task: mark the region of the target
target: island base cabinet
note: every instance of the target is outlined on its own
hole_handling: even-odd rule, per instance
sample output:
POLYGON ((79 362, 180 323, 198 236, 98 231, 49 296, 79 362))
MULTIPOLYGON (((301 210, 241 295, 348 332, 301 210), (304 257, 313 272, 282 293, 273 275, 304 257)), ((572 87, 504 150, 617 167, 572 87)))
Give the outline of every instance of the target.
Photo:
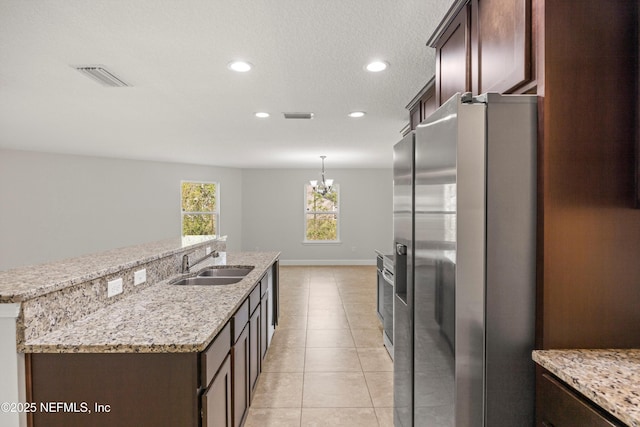
POLYGON ((260 337, 261 329, 261 311, 259 305, 252 314, 249 323, 250 354, 249 355, 250 359, 249 368, 249 383, 250 399, 252 399, 256 389, 259 376, 261 369, 261 353, 260 349, 261 335, 260 337))
POLYGON ((233 423, 234 427, 240 427, 244 422, 249 405, 249 328, 247 323, 240 336, 234 345, 232 350, 233 358, 232 370, 233 374, 233 407, 234 414, 233 423))
POLYGON ((28 413, 28 425, 35 427, 75 427, 152 426, 156 427, 199 426, 198 399, 196 385, 198 381, 197 353, 157 353, 139 354, 129 353, 111 354, 107 353, 91 354, 82 353, 44 354, 26 354, 27 382, 27 400, 36 404, 35 411, 28 413))
POLYGON ((576 391, 572 389, 543 368, 537 367, 536 390, 536 427, 623 427, 624 424, 614 419, 594 404, 590 403, 576 391))
POLYGON ((232 427, 232 404, 231 400, 232 380, 231 357, 228 355, 208 388, 202 396, 202 427, 232 427))

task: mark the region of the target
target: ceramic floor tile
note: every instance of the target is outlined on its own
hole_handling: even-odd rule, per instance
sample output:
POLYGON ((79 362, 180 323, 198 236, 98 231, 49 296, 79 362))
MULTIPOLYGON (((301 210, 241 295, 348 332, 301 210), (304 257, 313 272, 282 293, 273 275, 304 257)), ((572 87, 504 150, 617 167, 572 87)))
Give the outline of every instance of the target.
POLYGON ((299 427, 301 420, 301 409, 291 408, 255 408, 251 407, 244 425, 244 427, 299 427))
POLYGON ((272 340, 272 345, 285 347, 304 348, 306 341, 306 329, 281 329, 277 328, 272 340))
POLYGON ((321 285, 311 285, 310 287, 309 294, 313 296, 321 296, 326 295, 331 296, 335 296, 339 295, 339 291, 337 286, 333 284, 329 285, 330 284, 323 284, 321 285))
POLYGON ((373 427, 378 425, 375 410, 370 408, 302 408, 301 427, 373 427))
POLYGON ((393 362, 385 347, 377 347, 375 348, 358 348, 357 350, 363 371, 368 372, 393 372, 393 362))
POLYGON ((251 403, 251 408, 297 408, 301 407, 303 386, 303 373, 279 373, 263 372, 260 376, 256 391, 251 403))
POLYGON ((278 327, 277 325, 278 330, 293 329, 306 329, 307 325, 307 315, 283 315, 279 316, 278 323, 278 327))
POLYGON ((381 323, 375 312, 371 312, 369 313, 347 314, 348 321, 351 328, 360 329, 370 327, 373 325, 380 325, 381 323))
POLYGON ((383 347, 382 331, 382 327, 369 327, 367 328, 351 328, 352 333, 356 347, 360 348, 364 348, 383 347))
POLYGON ((325 317, 336 316, 342 317, 346 317, 346 313, 343 307, 338 305, 332 307, 318 308, 309 308, 307 312, 309 316, 325 317))
POLYGON ((342 304, 344 305, 344 310, 348 315, 367 314, 376 314, 376 306, 369 303, 352 303, 346 302, 342 304))
POLYGON ((339 294, 335 293, 337 294, 331 295, 322 295, 310 296, 308 302, 309 308, 329 308, 342 309, 343 302, 339 294))
POLYGON ((375 309, 376 299, 375 293, 370 296, 366 294, 342 294, 341 297, 343 303, 367 303, 371 304, 375 309))
POLYGON ((306 347, 309 348, 320 347, 329 348, 334 347, 345 348, 353 348, 355 346, 350 329, 309 329, 307 332, 307 336, 306 347))
POLYGON ((346 316, 339 316, 336 315, 332 316, 308 316, 307 325, 307 329, 349 329, 349 323, 346 316))
POLYGON ((308 313, 308 304, 299 304, 301 303, 291 304, 292 303, 287 304, 287 302, 283 300, 279 300, 280 310, 280 316, 306 316, 308 313))
POLYGON ((366 384, 363 372, 340 372, 320 373, 306 372, 304 379, 303 402, 303 408, 311 408, 315 407, 334 408, 346 407, 351 408, 371 408, 373 405, 366 384))
POLYGON ((302 347, 300 348, 292 348, 272 345, 269 349, 266 357, 261 368, 263 372, 304 372, 304 368, 306 349, 302 347))
POLYGON ((305 372, 362 372, 362 369, 356 348, 311 348, 307 347, 305 359, 305 372))
POLYGON ((364 373, 371 398, 375 407, 393 407, 393 372, 366 372, 364 373))
POLYGON ((309 294, 281 294, 279 297, 280 303, 284 306, 282 307, 287 307, 293 304, 296 305, 307 305, 309 300, 309 294))
POLYGON ((394 416, 392 407, 387 408, 383 408, 375 407, 375 411, 378 421, 379 427, 394 427, 394 416))

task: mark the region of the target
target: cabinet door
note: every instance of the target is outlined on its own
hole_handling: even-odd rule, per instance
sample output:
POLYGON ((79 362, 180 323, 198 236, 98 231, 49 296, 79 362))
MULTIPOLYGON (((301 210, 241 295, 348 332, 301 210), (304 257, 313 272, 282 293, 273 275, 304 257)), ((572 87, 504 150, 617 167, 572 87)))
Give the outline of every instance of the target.
POLYGON ((466 92, 471 90, 470 83, 470 44, 467 6, 464 6, 440 38, 435 46, 436 48, 436 105, 441 105, 457 92, 466 92))
POLYGON ((261 367, 261 353, 260 348, 261 336, 261 311, 259 306, 253 313, 249 322, 249 374, 250 382, 249 380, 250 395, 252 398, 256 386, 261 367))
POLYGON ((261 316, 260 347, 261 355, 260 357, 261 361, 266 357, 266 353, 268 349, 269 320, 268 311, 268 307, 270 302, 269 298, 269 294, 268 292, 263 295, 260 308, 261 312, 261 316))
POLYGON ((532 80, 531 17, 531 0, 472 0, 471 16, 472 76, 474 94, 489 92, 510 93, 532 80))
POLYGON ((234 345, 232 350, 233 358, 233 393, 234 399, 233 403, 234 409, 234 419, 233 426, 238 427, 243 423, 249 405, 249 353, 250 349, 249 336, 249 328, 247 324, 234 345))
POLYGON ((208 427, 232 427, 232 408, 231 404, 232 398, 232 381, 231 358, 229 354, 225 359, 220 369, 212 382, 205 392, 202 397, 202 416, 203 420, 202 425, 208 427))

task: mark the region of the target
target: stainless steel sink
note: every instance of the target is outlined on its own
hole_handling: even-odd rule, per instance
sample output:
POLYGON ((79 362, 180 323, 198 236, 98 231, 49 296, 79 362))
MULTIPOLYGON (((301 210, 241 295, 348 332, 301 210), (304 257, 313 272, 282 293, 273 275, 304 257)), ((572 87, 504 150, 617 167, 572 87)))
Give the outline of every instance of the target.
POLYGON ((197 273, 197 277, 243 277, 253 270, 254 267, 224 267, 210 266, 212 267, 207 267, 197 273))
POLYGON ((171 285, 183 286, 202 285, 208 286, 225 285, 232 284, 240 282, 242 279, 242 277, 186 277, 184 278, 179 278, 172 281, 168 283, 171 285))

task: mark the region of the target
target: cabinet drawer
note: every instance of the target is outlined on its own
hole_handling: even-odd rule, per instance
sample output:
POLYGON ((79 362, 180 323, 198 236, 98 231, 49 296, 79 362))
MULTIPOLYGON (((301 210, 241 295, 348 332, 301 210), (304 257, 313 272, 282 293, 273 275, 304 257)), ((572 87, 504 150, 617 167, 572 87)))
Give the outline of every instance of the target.
POLYGON ((226 356, 229 354, 231 346, 231 328, 229 323, 227 323, 221 332, 216 337, 213 341, 201 355, 201 387, 206 388, 209 384, 224 361, 226 356))
POLYGON ((232 331, 231 331, 233 339, 231 342, 234 343, 238 340, 244 328, 248 322, 249 316, 249 302, 246 298, 241 306, 233 317, 231 322, 232 324, 232 331))
POLYGON ((258 283, 251 293, 249 297, 249 302, 250 306, 249 311, 252 314, 259 305, 260 303, 261 287, 260 283, 258 283))
POLYGON ((621 427, 624 425, 611 419, 602 410, 568 387, 547 372, 543 372, 538 377, 537 395, 538 401, 537 427, 544 427, 621 427))

